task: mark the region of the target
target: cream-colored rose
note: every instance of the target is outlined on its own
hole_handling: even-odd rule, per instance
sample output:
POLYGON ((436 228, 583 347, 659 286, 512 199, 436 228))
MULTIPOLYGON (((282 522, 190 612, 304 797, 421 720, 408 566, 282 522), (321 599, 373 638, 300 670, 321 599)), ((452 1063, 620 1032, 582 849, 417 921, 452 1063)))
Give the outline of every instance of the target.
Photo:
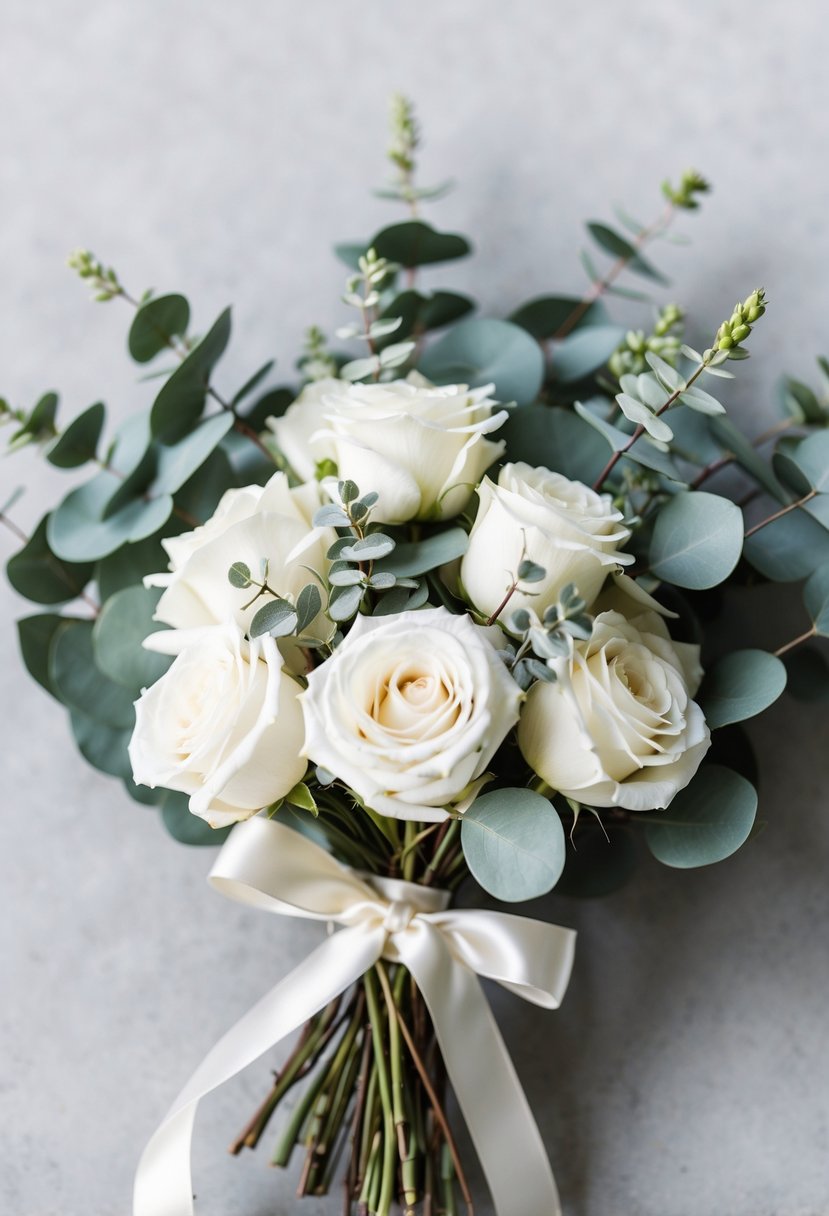
MULTIPOLYGON (((276 594, 295 601, 303 587, 314 580, 309 568, 324 575, 328 568, 327 551, 337 535, 330 529, 313 528, 312 517, 324 500, 319 486, 313 482, 291 489, 286 474, 279 472, 265 486, 227 492, 214 515, 205 525, 165 543, 171 559, 170 572, 148 577, 147 584, 165 587, 156 609, 155 618, 179 630, 233 621, 246 633, 254 614, 266 601, 263 597, 250 604, 255 589, 240 590, 228 582, 228 570, 235 561, 245 563, 259 582, 267 572, 267 582, 276 594)), ((307 627, 310 635, 329 637, 333 626, 322 613, 307 627)))
POLYGON ((555 684, 537 683, 530 690, 519 723, 518 740, 524 758, 549 786, 566 796, 591 806, 615 806, 638 811, 667 807, 676 793, 690 783, 710 745, 710 734, 700 707, 692 700, 702 678, 698 646, 673 642, 661 616, 647 611, 630 621, 612 610, 596 617, 591 641, 576 644, 569 665, 565 662, 555 684))
POLYGON ((335 446, 329 436, 322 434, 326 427, 325 415, 329 412, 325 402, 333 400, 349 388, 348 383, 334 378, 325 378, 308 384, 282 416, 267 419, 266 424, 274 435, 278 447, 296 475, 304 481, 311 481, 315 478, 318 463, 325 460, 336 460, 335 446))
POLYGON ((468 618, 437 608, 378 618, 359 616, 346 638, 329 659, 309 674, 308 689, 300 696, 306 723, 305 755, 349 785, 370 808, 394 818, 430 821, 446 819, 446 808, 468 800, 500 744, 517 720, 522 694, 498 656, 485 631, 468 618))
POLYGON ((268 636, 248 643, 236 626, 231 624, 188 631, 168 631, 167 642, 174 642, 179 651, 169 670, 136 701, 136 726, 128 749, 136 783, 180 791, 190 796, 190 810, 217 828, 247 818, 286 794, 303 776, 307 763, 299 756, 305 738, 298 683, 283 670, 283 662, 274 640, 268 636))
POLYGON ((387 523, 449 519, 463 509, 485 471, 504 450, 504 441, 494 442, 485 437, 505 422, 507 411, 493 412, 493 403, 489 396, 492 386, 472 390, 463 385, 435 387, 421 377, 412 376, 406 380, 373 384, 353 384, 345 391, 326 398, 326 439, 332 444, 340 478, 353 480, 363 493, 373 491, 380 494, 372 518, 387 523))
POLYGON ((496 484, 486 477, 478 490, 479 507, 459 573, 465 596, 486 618, 494 615, 516 575, 523 556, 546 569, 545 578, 535 583, 521 583, 498 618, 505 623, 518 608, 532 609, 540 618, 566 585, 574 583, 589 607, 598 594, 608 574, 635 558, 618 551, 631 534, 609 495, 600 495, 585 485, 548 470, 519 463, 503 466, 496 484))

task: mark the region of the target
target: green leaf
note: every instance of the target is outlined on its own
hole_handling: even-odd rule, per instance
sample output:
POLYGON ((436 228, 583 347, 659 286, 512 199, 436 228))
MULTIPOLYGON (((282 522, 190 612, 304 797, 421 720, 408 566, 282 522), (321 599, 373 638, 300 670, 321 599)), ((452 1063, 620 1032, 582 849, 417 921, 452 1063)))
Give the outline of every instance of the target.
POLYGON ((410 220, 389 226, 378 232, 368 246, 374 248, 378 256, 407 268, 411 268, 454 260, 469 255, 472 247, 462 235, 438 232, 431 225, 419 220, 410 220))
POLYGON ((340 556, 343 560, 359 562, 381 559, 389 555, 395 548, 395 543, 392 538, 382 533, 376 533, 357 540, 341 549, 340 556))
POLYGON ((714 729, 750 718, 762 712, 777 700, 786 687, 786 669, 780 659, 765 651, 754 649, 747 649, 730 653, 720 660, 706 676, 698 699, 703 709, 709 727, 714 729))
POLYGON ((552 361, 553 373, 558 381, 564 383, 574 382, 585 378, 604 366, 625 335, 625 328, 615 325, 592 325, 578 330, 564 338, 554 349, 552 361))
POLYGON ((230 411, 207 418, 176 444, 163 447, 159 450, 156 475, 147 491, 152 498, 167 494, 175 494, 201 467, 232 427, 234 420, 230 411))
POLYGON ((715 863, 732 855, 748 838, 754 822, 757 805, 757 795, 754 788, 746 779, 729 769, 718 765, 708 765, 701 768, 691 784, 677 794, 666 811, 646 814, 645 839, 650 850, 661 863, 677 868, 690 868, 715 863))
POLYGON ((800 496, 812 491, 823 493, 829 492, 829 430, 823 430, 813 434, 799 442, 793 451, 775 453, 774 466, 780 477, 800 496))
POLYGON ((603 224, 595 222, 588 222, 587 227, 592 237, 603 250, 616 258, 623 258, 627 260, 627 268, 646 277, 650 278, 662 284, 668 284, 669 280, 639 253, 633 245, 614 230, 603 224))
POLYGON ((606 442, 593 426, 571 411, 556 407, 533 406, 523 409, 510 411, 510 416, 498 435, 506 441, 508 458, 514 462, 524 462, 534 466, 544 466, 565 476, 589 484, 593 482, 607 462, 606 442))
MULTIPOLYGON (((654 446, 646 436, 641 436, 625 454, 624 458, 660 473, 671 480, 681 484, 687 484, 667 453, 654 446)), ((574 405, 575 413, 603 436, 614 451, 622 451, 630 441, 631 435, 612 424, 585 404, 577 401, 574 405)), ((605 400, 601 399, 602 408, 606 406, 605 400)))
MULTIPOLYGON (((124 545, 98 563, 95 570, 95 576, 101 601, 105 601, 124 588, 141 584, 145 575, 159 572, 167 568, 169 559, 161 544, 159 535, 155 535, 138 542, 124 545)), ((175 529, 167 528, 164 535, 174 533, 175 529)))
POLYGON ((547 799, 529 789, 509 788, 478 796, 462 817, 461 836, 463 851, 471 873, 483 888, 500 900, 514 902, 539 897, 555 886, 563 870, 565 859, 565 836, 558 813, 547 799))
MULTIPOLYGON (((176 494, 175 503, 178 509, 196 520, 207 520, 213 514, 220 499, 228 489, 235 488, 242 484, 252 484, 254 478, 246 477, 240 482, 226 453, 221 446, 214 450, 201 466, 176 494)), ((273 473, 273 465, 269 465, 264 480, 273 473)))
POLYGON ((794 509, 747 538, 744 548, 744 556, 753 567, 768 578, 780 582, 798 581, 809 577, 814 570, 829 561, 829 531, 804 509, 794 509))
POLYGON ((388 572, 399 578, 409 578, 418 576, 456 559, 464 554, 468 545, 468 535, 461 527, 451 527, 418 542, 398 543, 391 555, 377 562, 374 568, 376 572, 388 572))
POLYGON ((363 589, 360 585, 341 587, 334 587, 329 597, 328 614, 332 620, 340 622, 349 620, 353 617, 359 608, 363 594, 363 589))
POLYGON ((312 583, 308 583, 300 592, 297 598, 297 633, 303 633, 311 624, 315 618, 322 610, 322 599, 318 587, 312 583))
POLYGON ((131 799, 143 806, 157 807, 161 802, 165 791, 160 788, 153 788, 136 784, 131 775, 129 775, 122 779, 124 790, 131 799))
POLYGON ((248 410, 243 413, 243 418, 247 425, 257 432, 263 431, 268 417, 282 417, 297 397, 297 391, 291 387, 281 386, 270 390, 263 394, 248 410))
POLYGON ((80 711, 96 721, 117 729, 132 729, 134 722, 133 696, 127 689, 112 681, 99 670, 95 662, 92 638, 93 622, 68 621, 55 631, 49 655, 49 677, 58 697, 69 707, 80 711))
POLYGON ((232 829, 228 827, 217 829, 212 829, 206 821, 190 812, 188 796, 176 791, 165 791, 160 806, 162 822, 170 835, 180 843, 192 846, 217 846, 222 844, 232 829))
POLYGON ((51 695, 57 696, 49 674, 49 650, 56 632, 68 619, 58 614, 44 613, 20 619, 17 623, 18 637, 22 657, 28 673, 51 695))
POLYGON ((816 633, 820 636, 829 637, 829 562, 814 571, 810 576, 804 588, 804 603, 813 623, 816 633))
POLYGON ((275 637, 287 636, 293 633, 297 627, 297 612, 294 606, 290 601, 280 598, 274 598, 265 603, 254 615, 251 621, 249 631, 250 637, 254 638, 269 634, 275 637))
POLYGON ((46 452, 46 459, 55 467, 67 469, 77 467, 95 458, 105 418, 105 405, 98 401, 72 421, 46 452))
POLYGON ((95 720, 76 710, 70 710, 70 724, 77 747, 83 756, 92 767, 106 774, 124 779, 131 777, 132 769, 127 750, 132 733, 131 729, 114 728, 95 720))
POLYGON ((249 566, 245 562, 237 561, 232 564, 228 571, 228 579, 231 585, 237 589, 247 589, 251 584, 251 571, 249 566))
POLYGON ((66 602, 77 598, 90 580, 92 573, 92 564, 88 562, 74 563, 61 560, 52 552, 47 539, 49 520, 48 514, 41 521, 24 547, 10 558, 6 567, 7 576, 11 585, 17 592, 33 602, 50 605, 66 602))
POLYGON ((131 357, 137 362, 142 364, 151 361, 160 351, 170 348, 172 338, 185 335, 190 321, 190 308, 187 300, 179 294, 171 294, 150 299, 136 311, 128 336, 128 347, 131 357))
POLYGON ((700 590, 716 586, 729 576, 739 561, 743 543, 743 520, 739 508, 730 500, 711 494, 698 491, 677 493, 658 513, 651 540, 649 559, 651 573, 660 579, 685 588, 700 590))
POLYGON ((285 796, 285 803, 303 810, 308 811, 316 816, 318 813, 317 805, 309 788, 304 782, 298 782, 285 796))
POLYGON ((734 455, 736 462, 779 502, 786 502, 788 496, 767 462, 737 428, 728 417, 718 416, 710 419, 711 434, 721 443, 723 447, 734 455))
MULTIPOLYGON (((569 321, 575 310, 581 307, 583 301, 578 297, 546 295, 534 298, 522 305, 509 316, 509 321, 523 328, 539 341, 547 340, 569 321)), ((606 320, 608 314, 603 304, 597 300, 587 308, 574 328, 602 325, 606 320)))
POLYGON ((153 436, 166 443, 173 443, 180 439, 198 422, 203 410, 211 373, 227 347, 231 332, 231 310, 226 308, 200 343, 191 351, 162 387, 152 407, 150 418, 153 436))
POLYGON ((256 389, 267 376, 273 368, 275 364, 275 359, 270 359, 255 372, 249 378, 235 394, 231 400, 231 406, 235 408, 242 400, 256 389))
POLYGON ((144 649, 142 643, 148 635, 166 627, 152 619, 154 611, 161 593, 159 589, 136 586, 119 591, 105 603, 94 625, 92 637, 96 664, 101 672, 117 683, 126 687, 136 696, 160 678, 170 665, 170 657, 144 649))
POLYGON ((70 493, 49 517, 47 528, 47 540, 53 552, 65 561, 74 562, 94 561, 108 556, 125 544, 141 540, 158 532, 173 511, 173 498, 166 494, 149 502, 136 498, 105 519, 105 513, 112 495, 112 476, 105 471, 70 493))
POLYGON ((437 384, 465 384, 476 388, 493 382, 495 397, 501 401, 514 401, 519 405, 527 405, 536 399, 544 378, 544 358, 538 345, 523 329, 506 321, 479 318, 463 321, 456 325, 424 353, 418 365, 421 373, 437 384))
MULTIPOLYGON (((400 318, 402 322, 394 337, 395 341, 409 337, 416 331, 421 332, 441 328, 459 319, 474 309, 474 302, 466 296, 447 291, 437 291, 428 296, 408 288, 394 297, 381 313, 381 319, 400 318)), ((382 348, 386 343, 381 339, 376 345, 382 348)))
POLYGON ((55 422, 59 400, 58 395, 53 392, 48 392, 41 397, 36 404, 26 424, 26 430, 36 436, 41 432, 46 431, 53 427, 55 422))

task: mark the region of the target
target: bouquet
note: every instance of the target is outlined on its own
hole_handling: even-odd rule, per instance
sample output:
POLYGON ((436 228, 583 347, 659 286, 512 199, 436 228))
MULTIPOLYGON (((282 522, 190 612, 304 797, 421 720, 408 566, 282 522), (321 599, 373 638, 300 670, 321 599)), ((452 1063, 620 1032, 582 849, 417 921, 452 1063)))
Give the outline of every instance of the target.
POLYGON ((136 1178, 135 1216, 184 1216, 193 1210, 188 1149, 198 1100, 291 1035, 291 1049, 230 1151, 256 1147, 272 1120, 278 1127, 273 1164, 297 1167, 298 1195, 319 1195, 342 1183, 346 1214, 453 1213, 474 1204, 446 1104, 451 1087, 501 1216, 537 1216, 561 1210, 547 1154, 479 982, 483 976, 550 1010, 564 997, 575 949, 571 930, 498 908, 548 893, 599 895, 632 878, 641 850, 679 869, 724 860, 756 830, 756 764, 741 724, 790 690, 816 701, 827 699, 829 665, 816 640, 829 635, 829 417, 826 391, 787 381, 779 424, 750 439, 732 422, 721 399, 768 304, 758 288, 710 324, 701 350, 686 344, 680 307, 659 306, 650 327, 629 331, 611 319, 609 298, 632 295, 627 274, 664 285, 650 251, 709 189, 694 171, 665 186, 658 219, 587 225, 603 265, 584 255, 590 285, 583 296, 537 295, 504 319, 475 317, 471 298, 422 283, 423 271, 470 254, 470 242, 421 219, 422 207, 445 191, 416 185, 417 126, 410 102, 393 102, 390 197, 408 213, 369 239, 336 248, 349 270, 343 302, 354 318, 336 331, 345 353, 311 327, 294 385, 269 387, 270 362, 234 392, 220 386, 217 369, 232 334, 229 309, 198 338, 181 294, 132 296, 115 271, 84 250, 69 261, 98 299, 130 305, 129 353, 138 364, 162 363, 150 402, 104 440, 105 406, 96 402, 61 429, 52 392, 27 411, 1 403, 12 449, 36 442, 54 467, 93 470, 50 510, 6 567, 13 588, 46 609, 18 622, 22 656, 29 673, 66 707, 79 751, 188 844, 223 844, 210 876, 220 893, 276 915, 320 920, 330 927, 317 949, 229 1031, 197 1069, 146 1148, 136 1178), (772 652, 727 648, 731 585, 749 589, 756 603, 767 581, 803 583, 804 631, 772 652))

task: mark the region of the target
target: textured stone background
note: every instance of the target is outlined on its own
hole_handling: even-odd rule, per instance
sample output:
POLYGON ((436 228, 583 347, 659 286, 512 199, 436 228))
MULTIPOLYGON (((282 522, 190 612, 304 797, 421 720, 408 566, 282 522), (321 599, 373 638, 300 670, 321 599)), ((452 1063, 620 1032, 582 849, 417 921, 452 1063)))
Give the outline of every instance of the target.
MULTIPOLYGON (((124 353, 125 316, 118 304, 94 308, 61 263, 70 247, 87 244, 117 266, 128 283, 186 290, 204 327, 229 300, 236 304, 236 338, 221 379, 229 387, 274 352, 287 370, 307 323, 335 324, 341 271, 328 252, 332 240, 360 236, 394 214, 366 193, 382 179, 386 97, 397 87, 416 96, 428 139, 422 167, 429 181, 454 174, 460 186, 434 215, 476 236, 477 257, 444 278, 494 308, 551 288, 580 290, 579 223, 619 201, 646 217, 656 210, 658 180, 693 163, 713 178, 718 191, 686 225, 694 249, 665 248, 662 263, 677 274, 677 294, 703 326, 717 322, 737 297, 763 281, 773 302, 734 400, 751 428, 762 428, 775 379, 784 367, 808 375, 813 354, 829 351, 825 325, 829 235, 826 219, 827 23, 819 0, 731 5, 511 0, 297 5, 279 0, 65 0, 36 5, 6 0, 0 14, 0 389, 17 403, 58 385, 68 414, 103 396, 117 416, 149 398, 124 353)), ((700 873, 676 874, 652 865, 628 892, 589 906, 552 898, 547 913, 581 930, 578 963, 564 1010, 553 1016, 495 998, 554 1159, 568 1216, 814 1216, 829 1213, 827 1016, 826 727, 787 699, 752 730, 763 757, 763 834, 736 859, 700 873)), ((137 1154, 185 1076, 219 1034, 316 940, 316 929, 267 919, 221 902, 203 883, 210 856, 170 843, 155 820, 77 758, 62 713, 22 673, 10 622, 27 608, 4 588, 0 672, 3 798, 0 852, 3 962, 0 1209, 16 1216, 125 1216, 137 1154)), ((195 1174, 201 1216, 266 1216, 298 1210, 289 1180, 268 1170, 264 1153, 233 1162, 223 1149, 266 1085, 264 1064, 206 1103, 198 1124, 195 1174)), ((27 527, 55 494, 60 478, 27 456, 0 466, 3 484, 28 483, 17 517, 27 527)), ((803 627, 796 608, 772 596, 744 633, 774 645, 803 627)), ((340 1211, 339 1196, 301 1207, 309 1216, 340 1211)))

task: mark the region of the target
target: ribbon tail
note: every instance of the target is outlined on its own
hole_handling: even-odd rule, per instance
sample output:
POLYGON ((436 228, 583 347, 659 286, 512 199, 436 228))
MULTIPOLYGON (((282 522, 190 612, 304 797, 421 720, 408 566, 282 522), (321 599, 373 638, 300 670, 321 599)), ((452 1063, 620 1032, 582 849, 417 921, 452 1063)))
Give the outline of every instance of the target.
POLYGON ((190 1158, 193 1123, 199 1101, 248 1066, 356 982, 380 957, 385 941, 385 931, 353 927, 330 936, 256 1004, 216 1044, 196 1070, 144 1150, 135 1178, 133 1216, 193 1216, 193 1202, 190 1158))
POLYGON ((400 934, 395 942, 401 959, 410 970, 429 1009, 448 1074, 487 1181, 498 1216, 560 1216, 561 1210, 557 1188, 541 1135, 495 1019, 476 974, 452 956, 440 932, 421 921, 417 933, 400 934))

